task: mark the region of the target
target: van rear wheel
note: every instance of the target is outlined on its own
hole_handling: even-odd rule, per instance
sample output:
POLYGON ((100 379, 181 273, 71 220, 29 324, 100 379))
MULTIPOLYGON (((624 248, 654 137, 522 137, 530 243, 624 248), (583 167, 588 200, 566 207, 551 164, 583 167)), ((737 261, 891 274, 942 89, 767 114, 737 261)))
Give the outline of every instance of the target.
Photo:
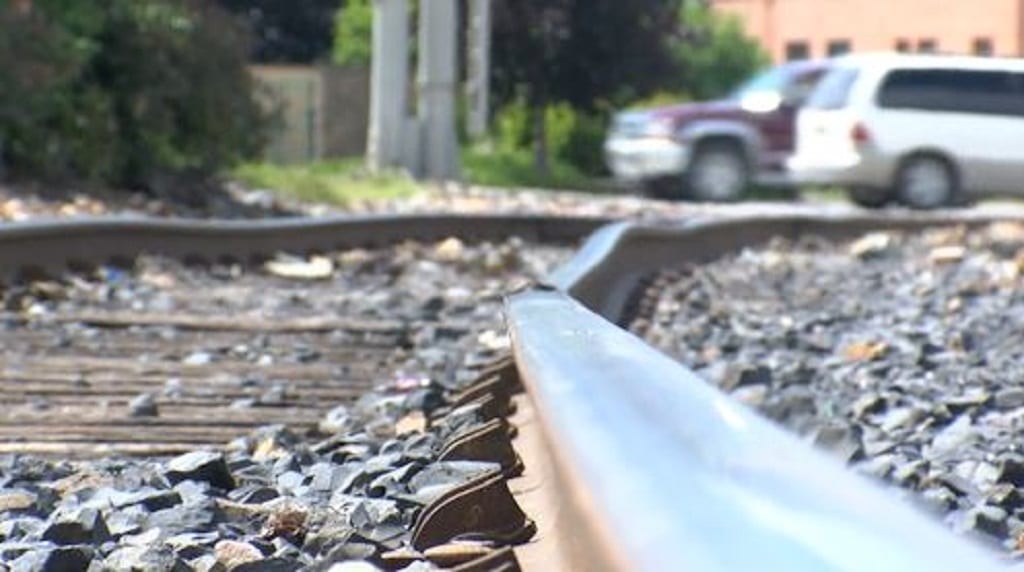
POLYGON ((896 197, 902 204, 915 209, 934 209, 956 204, 959 191, 957 178, 953 168, 944 158, 931 155, 917 155, 906 160, 898 172, 896 183, 896 197))

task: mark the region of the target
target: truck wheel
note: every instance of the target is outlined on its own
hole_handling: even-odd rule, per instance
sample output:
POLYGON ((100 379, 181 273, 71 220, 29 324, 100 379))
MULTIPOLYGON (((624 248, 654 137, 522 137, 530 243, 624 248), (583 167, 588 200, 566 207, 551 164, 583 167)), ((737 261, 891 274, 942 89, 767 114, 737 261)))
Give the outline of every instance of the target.
POLYGON ((955 171, 945 159, 932 155, 916 155, 906 160, 900 169, 896 179, 896 196, 902 204, 915 209, 934 209, 952 205, 958 203, 959 186, 955 171))
POLYGON ((666 200, 679 199, 678 185, 674 184, 674 180, 665 178, 659 178, 641 182, 641 195, 647 198, 666 200))
POLYGON ((749 167, 742 151, 735 144, 714 142, 698 146, 685 177, 685 184, 688 197, 694 200, 712 202, 725 202, 737 200, 743 195, 750 181, 749 167))
POLYGON ((884 189, 869 187, 854 187, 848 190, 848 195, 851 201, 857 205, 865 208, 874 209, 884 208, 891 200, 891 193, 888 189, 884 189))

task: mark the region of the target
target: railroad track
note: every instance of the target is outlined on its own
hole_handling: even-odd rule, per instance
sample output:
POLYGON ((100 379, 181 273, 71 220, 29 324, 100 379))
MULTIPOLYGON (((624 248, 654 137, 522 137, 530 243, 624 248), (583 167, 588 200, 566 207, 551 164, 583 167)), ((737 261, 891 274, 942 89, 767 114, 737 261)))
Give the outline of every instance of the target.
MULTIPOLYGON (((675 228, 612 225, 599 230, 575 257, 532 288, 510 297, 506 310, 515 361, 485 367, 461 397, 449 395, 452 407, 483 395, 518 427, 517 449, 526 465, 525 484, 511 485, 518 501, 537 522, 540 540, 519 549, 519 560, 525 568, 598 569, 665 569, 666 562, 697 570, 982 569, 995 561, 969 542, 957 540, 932 522, 697 380, 692 373, 616 327, 648 312, 646 292, 660 271, 698 264, 778 236, 820 235, 840 240, 878 229, 912 229, 953 224, 982 225, 992 217, 961 215, 912 215, 883 217, 845 216, 788 216, 692 221, 675 228), (530 398, 505 409, 515 379, 523 383, 530 398)), ((347 399, 373 385, 373 375, 359 372, 397 363, 386 356, 399 338, 407 339, 425 323, 317 322, 321 315, 247 322, 230 316, 164 315, 112 308, 88 315, 34 312, 29 309, 4 319, 2 386, 29 381, 48 403, 23 402, 27 423, 5 409, 0 438, 9 451, 65 452, 102 442, 92 453, 172 453, 230 438, 238 430, 283 420, 310 431, 328 399, 347 399), (255 391, 224 390, 211 401, 167 409, 167 426, 146 418, 97 416, 94 422, 77 409, 84 394, 123 412, 131 395, 166 386, 166 376, 177 375, 182 387, 208 387, 226 372, 245 379, 252 363, 201 363, 193 338, 215 344, 220 356, 230 356, 233 346, 302 346, 319 354, 319 363, 289 363, 269 377, 301 380, 288 397, 257 413, 230 407, 238 399, 260 400, 255 391), (348 363, 346 387, 326 387, 331 364, 348 363), (68 406, 76 426, 52 415, 52 406, 68 406), (131 353, 162 353, 151 363, 131 358, 131 353), (211 402, 218 409, 216 421, 204 413, 211 402), (67 328, 86 339, 66 342, 67 328), (347 331, 346 345, 329 337, 347 331), (169 343, 160 332, 175 331, 169 343), (186 381, 183 370, 199 375, 186 381)), ((580 238, 606 221, 518 217, 490 218, 430 217, 220 225, 138 221, 24 225, 0 230, 0 270, 16 282, 62 271, 133 260, 145 253, 216 264, 264 260, 280 250, 304 255, 405 240, 436 241, 455 235, 468 241, 514 235, 542 243, 580 238)), ((452 539, 451 530, 422 515, 466 511, 507 533, 530 528, 492 484, 477 482, 423 509, 413 545, 419 551, 452 539)), ((476 569, 501 569, 513 565, 504 551, 500 560, 476 569)))

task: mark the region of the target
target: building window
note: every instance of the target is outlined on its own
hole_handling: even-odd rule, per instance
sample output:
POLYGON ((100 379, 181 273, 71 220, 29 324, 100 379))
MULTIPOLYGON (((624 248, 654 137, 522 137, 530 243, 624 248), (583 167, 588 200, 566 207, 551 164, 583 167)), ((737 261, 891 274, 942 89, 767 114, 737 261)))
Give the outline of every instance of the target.
POLYGON ((849 53, 851 50, 851 45, 849 40, 833 40, 828 42, 827 47, 827 53, 829 57, 841 56, 841 55, 849 53))
POLYGON ((923 39, 918 41, 917 51, 921 53, 927 53, 929 54, 936 53, 937 49, 937 45, 935 40, 931 39, 923 39))
POLYGON ((975 39, 973 43, 973 49, 972 47, 973 54, 980 56, 990 56, 994 55, 994 48, 992 40, 989 38, 980 37, 975 39))
POLYGON ((786 61, 807 60, 810 56, 810 52, 809 47, 806 41, 793 41, 787 43, 785 47, 785 53, 786 61))
POLYGON ((911 45, 909 40, 905 39, 898 39, 895 43, 895 51, 902 53, 906 53, 911 51, 911 45))

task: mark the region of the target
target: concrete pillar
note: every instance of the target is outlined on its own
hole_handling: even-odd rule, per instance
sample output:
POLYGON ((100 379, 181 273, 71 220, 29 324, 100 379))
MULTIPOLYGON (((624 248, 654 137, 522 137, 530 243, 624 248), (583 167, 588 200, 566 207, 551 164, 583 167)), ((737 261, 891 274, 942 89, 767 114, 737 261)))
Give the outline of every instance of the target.
POLYGON ((403 133, 408 105, 409 49, 409 17, 408 0, 374 0, 370 117, 367 144, 367 167, 374 172, 387 168, 400 167, 403 155, 403 133))
POLYGON ((455 95, 458 77, 457 68, 458 13, 457 0, 420 0, 419 57, 419 114, 423 131, 422 148, 424 175, 428 178, 438 180, 451 180, 459 177, 458 145, 456 127, 455 95))
POLYGON ((486 135, 489 121, 490 105, 490 79, 492 16, 492 0, 469 0, 469 39, 467 95, 468 105, 467 129, 471 137, 478 138, 486 135))

